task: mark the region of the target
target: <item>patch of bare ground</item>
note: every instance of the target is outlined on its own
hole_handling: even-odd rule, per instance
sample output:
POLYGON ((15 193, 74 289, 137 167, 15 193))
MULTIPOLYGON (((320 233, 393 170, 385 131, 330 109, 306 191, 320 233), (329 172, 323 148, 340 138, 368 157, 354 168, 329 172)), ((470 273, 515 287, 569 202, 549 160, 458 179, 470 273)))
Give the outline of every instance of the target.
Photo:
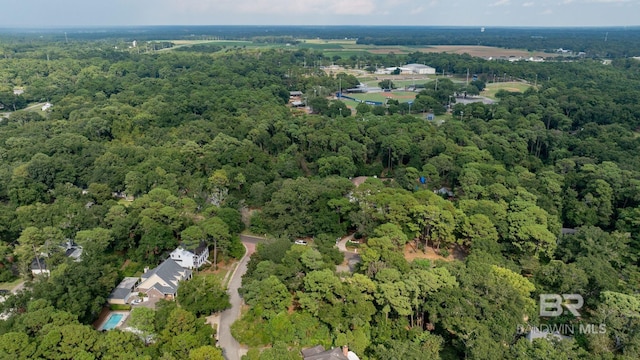
POLYGON ((209 265, 201 270, 198 271, 198 273, 203 274, 214 274, 219 275, 221 279, 235 264, 236 260, 219 260, 217 266, 217 270, 214 270, 214 268, 213 264, 209 265))
POLYGON ((436 46, 432 46, 419 49, 419 51, 429 53, 447 53, 462 54, 466 53, 472 56, 481 57, 508 57, 512 56, 517 57, 548 57, 553 54, 550 54, 538 51, 530 52, 526 50, 518 49, 509 49, 485 46, 471 46, 443 45, 436 46))
POLYGON ((259 209, 252 208, 246 207, 242 207, 241 212, 242 220, 243 222, 247 228, 250 226, 251 217, 253 216, 256 211, 259 211, 259 209))
POLYGON ((449 257, 444 257, 436 253, 433 248, 429 247, 425 249, 416 249, 410 244, 406 244, 404 251, 404 256, 406 260, 410 262, 416 259, 441 260, 447 261, 460 260, 465 260, 466 254, 460 247, 456 246, 449 249, 449 257))
POLYGON ((120 269, 121 271, 127 268, 131 262, 130 258, 129 260, 128 258, 123 264, 120 269))

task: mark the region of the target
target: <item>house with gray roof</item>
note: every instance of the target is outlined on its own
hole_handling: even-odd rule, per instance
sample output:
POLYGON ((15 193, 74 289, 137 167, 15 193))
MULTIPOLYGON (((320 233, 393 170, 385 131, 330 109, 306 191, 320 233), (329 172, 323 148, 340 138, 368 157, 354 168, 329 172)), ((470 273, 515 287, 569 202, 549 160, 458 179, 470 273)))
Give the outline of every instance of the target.
POLYGON ((50 275, 50 270, 47 266, 46 261, 46 257, 42 256, 38 256, 40 257, 34 257, 30 265, 31 272, 33 276, 40 275, 50 275))
POLYGON ((142 292, 151 297, 171 300, 175 299, 180 281, 191 279, 192 275, 192 271, 181 266, 174 260, 170 258, 161 263, 158 267, 146 271, 140 278, 140 283, 137 288, 137 292, 142 292))
POLYGON ((114 288, 108 297, 107 300, 109 304, 116 304, 123 305, 128 303, 131 296, 135 293, 135 289, 137 285, 141 278, 135 277, 125 277, 118 285, 116 288, 114 288))
POLYGON ((333 348, 329 350, 325 350, 325 348, 321 345, 319 345, 314 347, 302 350, 301 352, 304 360, 359 360, 359 358, 354 352, 350 351, 346 345, 342 349, 338 348, 333 348))

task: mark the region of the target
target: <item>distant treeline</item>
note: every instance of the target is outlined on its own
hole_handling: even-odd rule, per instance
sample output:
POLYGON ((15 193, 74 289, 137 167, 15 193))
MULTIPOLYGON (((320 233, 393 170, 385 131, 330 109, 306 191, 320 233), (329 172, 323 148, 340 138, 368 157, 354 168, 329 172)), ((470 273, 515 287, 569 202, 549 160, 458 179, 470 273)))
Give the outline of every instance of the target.
POLYGON ((36 42, 120 39, 144 41, 163 39, 200 39, 249 40, 260 42, 295 43, 295 39, 319 38, 324 39, 356 39, 358 44, 379 45, 480 45, 553 52, 561 48, 570 50, 575 53, 584 52, 583 56, 595 58, 614 58, 640 56, 640 27, 582 28, 528 28, 486 27, 482 32, 480 27, 431 27, 409 26, 149 26, 145 27, 122 27, 81 29, 77 28, 65 29, 8 29, 0 30, 0 38, 5 42, 23 41, 36 42))
POLYGON ((403 45, 407 46, 442 45, 479 45, 509 48, 522 48, 532 51, 538 51, 555 52, 559 49, 570 50, 574 55, 583 52, 583 56, 595 58, 615 58, 635 56, 640 55, 640 44, 637 40, 640 36, 640 28, 632 28, 487 28, 483 31, 479 28, 416 28, 409 32, 407 28, 388 28, 383 31, 373 32, 358 38, 357 43, 367 45, 403 45))

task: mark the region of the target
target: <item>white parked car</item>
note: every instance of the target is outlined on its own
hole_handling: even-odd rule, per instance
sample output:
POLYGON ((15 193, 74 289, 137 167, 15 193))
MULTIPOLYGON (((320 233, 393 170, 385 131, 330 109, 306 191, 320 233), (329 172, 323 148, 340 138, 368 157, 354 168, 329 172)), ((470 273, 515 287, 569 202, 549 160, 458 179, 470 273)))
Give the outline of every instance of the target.
POLYGON ((304 240, 295 240, 295 244, 300 245, 307 245, 307 242, 304 240))

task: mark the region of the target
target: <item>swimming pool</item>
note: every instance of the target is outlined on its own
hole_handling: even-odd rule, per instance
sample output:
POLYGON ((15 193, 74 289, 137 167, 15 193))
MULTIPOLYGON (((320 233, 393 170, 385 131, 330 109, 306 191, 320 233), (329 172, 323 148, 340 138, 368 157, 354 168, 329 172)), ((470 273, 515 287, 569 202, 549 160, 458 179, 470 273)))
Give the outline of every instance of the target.
POLYGON ((111 314, 107 321, 103 324, 102 329, 103 330, 110 330, 116 327, 123 317, 125 315, 121 314, 113 313, 115 314, 111 314))

